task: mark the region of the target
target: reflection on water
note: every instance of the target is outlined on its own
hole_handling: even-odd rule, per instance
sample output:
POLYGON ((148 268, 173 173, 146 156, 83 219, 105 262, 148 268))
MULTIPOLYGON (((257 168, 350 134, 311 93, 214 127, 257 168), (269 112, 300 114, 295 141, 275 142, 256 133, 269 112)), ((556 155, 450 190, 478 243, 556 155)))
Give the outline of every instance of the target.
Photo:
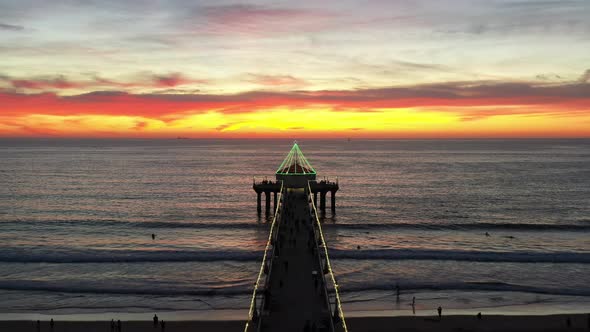
MULTIPOLYGON (((35 311, 60 307, 93 310, 112 307, 135 311, 169 308, 175 310, 217 308, 245 308, 259 265, 260 253, 268 237, 269 216, 257 216, 252 177, 272 176, 292 144, 288 141, 209 141, 193 140, 81 141, 59 140, 45 142, 0 140, 0 310, 35 311)), ((481 302, 465 294, 482 292, 519 294, 511 296, 500 295, 497 306, 525 302, 534 294, 554 302, 572 301, 571 295, 590 296, 590 242, 590 142, 582 140, 396 141, 308 141, 299 142, 303 151, 321 178, 339 179, 336 216, 328 211, 322 218, 336 271, 348 308, 387 308, 393 282, 400 282, 408 292, 446 298, 449 308, 476 306, 481 302)))

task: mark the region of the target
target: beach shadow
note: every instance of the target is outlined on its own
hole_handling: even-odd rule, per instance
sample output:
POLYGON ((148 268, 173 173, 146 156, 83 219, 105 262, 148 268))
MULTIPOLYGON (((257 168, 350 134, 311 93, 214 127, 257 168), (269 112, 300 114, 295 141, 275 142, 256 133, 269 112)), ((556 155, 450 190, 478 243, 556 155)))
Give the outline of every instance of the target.
POLYGON ((424 321, 433 322, 440 322, 440 319, 436 318, 424 318, 424 321))

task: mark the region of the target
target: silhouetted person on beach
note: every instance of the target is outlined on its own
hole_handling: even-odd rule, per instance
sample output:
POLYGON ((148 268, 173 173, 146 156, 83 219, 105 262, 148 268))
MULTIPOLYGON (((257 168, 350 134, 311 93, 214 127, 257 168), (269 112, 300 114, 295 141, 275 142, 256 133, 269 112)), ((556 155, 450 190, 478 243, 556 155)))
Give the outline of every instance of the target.
POLYGON ((117 323, 117 330, 118 332, 122 332, 122 325, 120 320, 118 320, 117 323))
POLYGON ((570 317, 567 317, 566 320, 566 324, 567 328, 571 328, 571 321, 570 317))
POLYGON ((361 246, 359 245, 357 245, 357 250, 360 250, 361 248, 361 246))
POLYGON ((156 235, 152 233, 151 238, 152 236, 152 240, 155 240, 156 236, 156 235))
POLYGON ((482 319, 482 315, 480 311, 477 315, 478 320, 481 320, 482 319))
POLYGON ((415 295, 412 300, 412 305, 411 303, 413 313, 415 316, 415 299, 416 301, 415 295))
POLYGON ((38 319, 36 323, 36 328, 37 332, 40 332, 40 322, 38 319))
POLYGON ((156 314, 155 314, 153 318, 153 326, 156 327, 157 327, 159 319, 158 318, 156 314))
POLYGON ((50 328, 53 332, 54 325, 54 322, 53 317, 50 321, 50 328))
POLYGON ((115 323, 114 319, 112 319, 110 324, 110 328, 111 332, 114 332, 115 330, 115 323))
POLYGON ((490 235, 487 231, 485 234, 486 237, 489 237, 490 235))
POLYGON ((442 318, 442 308, 440 305, 437 310, 438 311, 439 319, 440 321, 442 318))
POLYGON ((161 331, 165 331, 165 321, 162 320, 161 323, 161 331))

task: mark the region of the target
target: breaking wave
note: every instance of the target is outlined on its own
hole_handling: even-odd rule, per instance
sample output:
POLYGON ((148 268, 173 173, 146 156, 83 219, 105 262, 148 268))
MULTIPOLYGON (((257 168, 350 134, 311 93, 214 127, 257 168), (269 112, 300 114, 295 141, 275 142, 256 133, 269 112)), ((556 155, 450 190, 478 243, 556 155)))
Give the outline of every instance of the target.
MULTIPOLYGON (((49 250, 37 253, 26 250, 6 250, 0 253, 0 262, 31 263, 131 263, 154 262, 204 262, 227 261, 253 262, 262 260, 262 251, 230 250, 223 251, 195 250, 174 251, 170 250, 151 251, 131 250, 89 250, 80 251, 69 251, 49 250)), ((442 250, 407 249, 349 250, 329 249, 330 256, 334 259, 375 260, 426 260, 449 261, 492 262, 545 263, 571 263, 590 264, 590 253, 562 252, 506 252, 484 251, 442 250)))

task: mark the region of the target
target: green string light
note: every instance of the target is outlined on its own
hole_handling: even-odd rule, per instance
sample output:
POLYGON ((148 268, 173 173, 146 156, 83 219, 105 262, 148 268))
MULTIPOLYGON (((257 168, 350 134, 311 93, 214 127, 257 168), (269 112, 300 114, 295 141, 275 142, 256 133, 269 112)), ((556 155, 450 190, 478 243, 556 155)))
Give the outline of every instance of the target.
POLYGON ((254 288, 252 297, 247 321, 245 327, 244 332, 248 332, 249 325, 252 320, 255 308, 255 300, 256 296, 260 283, 260 281, 264 272, 264 267, 266 263, 267 255, 272 241, 273 231, 274 230, 279 209, 281 204, 283 193, 283 185, 281 182, 280 197, 279 204, 277 204, 274 216, 272 221, 270 230, 269 235, 265 249, 261 266, 254 288))
MULTIPOLYGON (((347 326, 345 320, 344 314, 342 309, 341 302, 338 290, 339 287, 334 276, 331 265, 328 253, 327 246, 319 219, 317 212, 317 207, 316 209, 315 203, 313 199, 311 199, 311 203, 313 207, 315 219, 318 226, 319 231, 321 240, 324 245, 325 258, 328 268, 329 273, 334 286, 337 304, 339 314, 342 321, 343 328, 345 332, 348 332, 347 326)), ((308 184, 308 191, 311 195, 311 189, 309 181, 308 184)))
POLYGON ((297 143, 294 143, 292 148, 279 167, 276 172, 276 174, 283 175, 307 175, 316 174, 315 170, 303 154, 300 149, 297 143), (291 172, 291 168, 293 165, 293 172, 291 172))

